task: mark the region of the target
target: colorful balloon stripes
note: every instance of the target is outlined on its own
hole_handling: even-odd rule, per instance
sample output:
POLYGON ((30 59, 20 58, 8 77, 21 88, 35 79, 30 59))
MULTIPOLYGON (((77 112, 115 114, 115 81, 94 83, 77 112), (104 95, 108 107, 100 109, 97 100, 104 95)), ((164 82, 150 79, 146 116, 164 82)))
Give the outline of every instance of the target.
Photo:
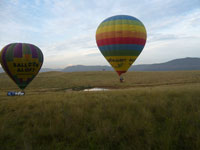
POLYGON ((13 43, 6 46, 1 50, 0 57, 1 64, 3 68, 8 75, 18 86, 18 87, 22 89, 22 90, 26 88, 26 87, 33 79, 36 76, 40 69, 43 63, 43 55, 40 49, 34 45, 25 43, 13 43))
POLYGON ((126 72, 128 69, 137 58, 145 46, 147 34, 146 36, 146 30, 142 22, 140 21, 136 18, 131 16, 123 15, 118 15, 116 16, 110 17, 106 19, 101 23, 97 29, 96 34, 96 39, 97 45, 102 54, 116 71, 119 75, 126 72))

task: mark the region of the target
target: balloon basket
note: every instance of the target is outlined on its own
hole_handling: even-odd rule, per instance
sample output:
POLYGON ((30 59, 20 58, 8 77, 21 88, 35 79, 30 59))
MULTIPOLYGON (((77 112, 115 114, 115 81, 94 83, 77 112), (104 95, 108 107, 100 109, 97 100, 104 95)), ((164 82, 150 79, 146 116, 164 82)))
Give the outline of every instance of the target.
POLYGON ((14 91, 9 91, 7 94, 7 96, 24 96, 25 94, 25 92, 23 91, 16 92, 14 91))
POLYGON ((119 79, 121 84, 122 83, 124 82, 124 79, 121 74, 119 79))

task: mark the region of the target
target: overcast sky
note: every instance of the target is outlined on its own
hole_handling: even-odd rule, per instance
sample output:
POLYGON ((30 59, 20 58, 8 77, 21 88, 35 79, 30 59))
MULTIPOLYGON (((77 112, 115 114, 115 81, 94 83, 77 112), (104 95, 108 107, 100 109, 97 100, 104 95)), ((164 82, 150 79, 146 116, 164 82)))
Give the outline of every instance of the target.
POLYGON ((70 65, 76 65, 80 64, 85 65, 108 65, 107 61, 103 57, 97 47, 95 37, 96 29, 101 22, 108 17, 121 14, 134 16, 144 23, 147 31, 147 42, 142 52, 134 64, 147 64, 165 62, 176 58, 191 57, 200 57, 200 0, 0 0, 0 47, 1 49, 6 45, 10 43, 17 42, 31 43, 39 47, 42 51, 44 55, 44 67, 53 68, 63 68, 70 65))

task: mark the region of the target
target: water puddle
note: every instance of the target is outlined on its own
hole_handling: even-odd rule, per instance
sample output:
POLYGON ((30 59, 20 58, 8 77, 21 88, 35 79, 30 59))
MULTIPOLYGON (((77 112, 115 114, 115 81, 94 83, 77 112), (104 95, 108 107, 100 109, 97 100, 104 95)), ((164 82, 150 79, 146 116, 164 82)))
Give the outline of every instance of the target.
POLYGON ((92 88, 90 89, 85 89, 82 91, 107 91, 111 89, 99 88, 92 88))

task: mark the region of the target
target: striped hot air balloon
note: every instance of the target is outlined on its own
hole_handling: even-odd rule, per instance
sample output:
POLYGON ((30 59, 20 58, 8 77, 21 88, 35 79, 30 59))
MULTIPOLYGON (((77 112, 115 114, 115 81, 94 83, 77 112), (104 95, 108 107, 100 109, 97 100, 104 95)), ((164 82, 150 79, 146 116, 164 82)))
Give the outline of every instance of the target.
POLYGON ((17 84, 20 89, 24 90, 26 87, 34 78, 38 73, 43 63, 43 56, 42 52, 39 48, 34 45, 25 43, 13 43, 6 46, 1 50, 0 55, 0 61, 2 66, 4 70, 13 81, 17 84))
POLYGON ((113 16, 106 19, 98 26, 96 33, 96 42, 100 51, 106 59, 108 61, 118 74, 120 76, 121 74, 126 72, 136 59, 142 51, 145 45, 147 36, 145 27, 141 21, 134 17, 126 15, 116 15, 118 16, 113 16))

